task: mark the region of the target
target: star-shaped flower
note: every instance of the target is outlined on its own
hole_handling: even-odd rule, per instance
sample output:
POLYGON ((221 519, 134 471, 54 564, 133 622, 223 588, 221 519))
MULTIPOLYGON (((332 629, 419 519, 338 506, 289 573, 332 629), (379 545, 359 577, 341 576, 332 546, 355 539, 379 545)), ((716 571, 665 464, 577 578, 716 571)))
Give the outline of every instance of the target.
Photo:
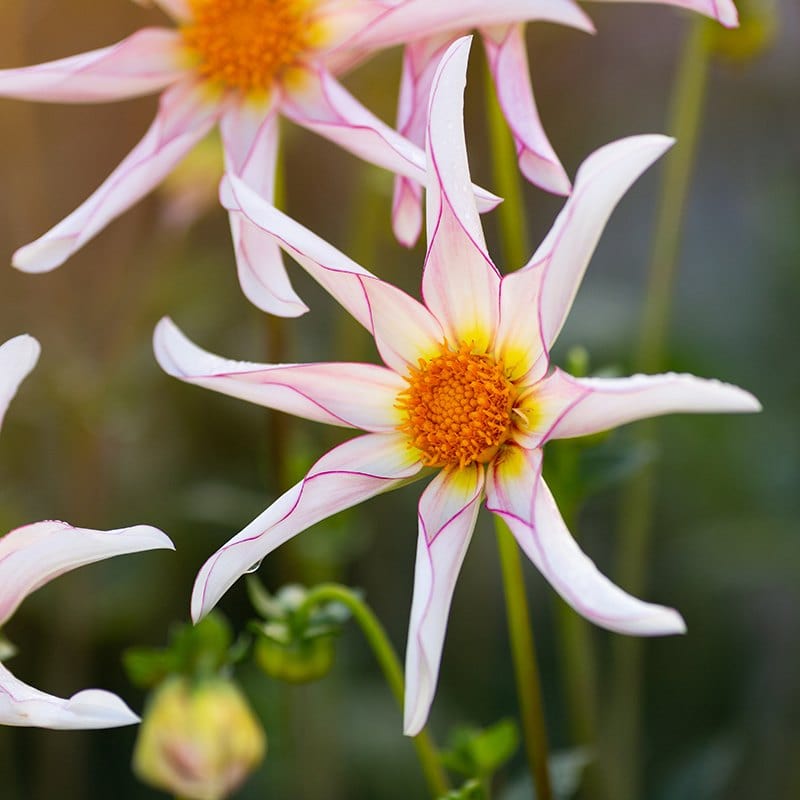
MULTIPOLYGON (((63 522, 43 521, 21 527, 0 538, 0 629, 6 623, 26 596, 54 578, 77 567, 117 555, 173 547, 165 533, 147 525, 108 531, 75 528, 63 522)), ((95 689, 81 691, 67 700, 55 697, 21 682, 0 662, 0 724, 54 728, 112 728, 136 723, 140 720, 119 697, 109 692, 95 689)), ((20 383, 35 365, 40 349, 37 341, 29 336, 19 336, 0 346, 0 422, 20 383)))
POLYGON ((463 131, 463 91, 469 43, 463 38, 448 49, 434 77, 427 127, 427 254, 422 282, 424 304, 384 282, 266 203, 234 175, 224 190, 224 203, 270 234, 373 335, 384 366, 348 363, 265 365, 225 360, 195 347, 168 319, 158 324, 154 350, 164 370, 183 380, 306 418, 367 431, 325 454, 300 481, 209 559, 198 574, 192 600, 193 617, 204 616, 239 577, 279 545, 327 516, 436 470, 419 503, 419 532, 414 589, 406 659, 405 731, 415 735, 424 724, 433 697, 452 592, 482 503, 508 523, 521 548, 560 595, 580 613, 602 627, 628 634, 657 635, 683 632, 684 623, 677 611, 633 598, 603 576, 572 538, 542 477, 542 447, 548 440, 592 434, 631 421, 670 412, 757 412, 758 400, 740 388, 714 381, 673 374, 610 379, 573 377, 549 365, 549 351, 564 322, 602 228, 619 199, 638 176, 672 144, 664 136, 638 136, 612 143, 591 155, 577 173, 575 189, 542 245, 524 267, 502 277, 489 257, 470 185, 463 131))

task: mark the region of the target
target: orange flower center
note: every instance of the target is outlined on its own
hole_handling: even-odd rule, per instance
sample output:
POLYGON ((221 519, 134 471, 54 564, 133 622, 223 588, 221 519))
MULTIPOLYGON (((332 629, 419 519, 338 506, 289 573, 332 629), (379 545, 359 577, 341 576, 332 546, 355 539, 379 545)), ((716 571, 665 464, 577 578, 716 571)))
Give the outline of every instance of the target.
POLYGON ((198 70, 205 77, 231 87, 247 91, 268 90, 284 69, 297 63, 300 55, 314 44, 317 34, 310 12, 316 4, 315 0, 190 0, 193 20, 182 28, 183 41, 199 58, 198 70))
POLYGON ((408 386, 398 397, 397 407, 406 413, 407 419, 399 428, 410 437, 410 443, 424 454, 424 463, 428 466, 458 465, 462 467, 477 461, 485 463, 495 455, 499 446, 508 436, 512 423, 511 411, 515 397, 514 387, 505 374, 502 362, 497 362, 490 356, 471 353, 471 344, 462 343, 456 352, 443 347, 442 354, 428 360, 420 359, 417 367, 409 366, 408 386))

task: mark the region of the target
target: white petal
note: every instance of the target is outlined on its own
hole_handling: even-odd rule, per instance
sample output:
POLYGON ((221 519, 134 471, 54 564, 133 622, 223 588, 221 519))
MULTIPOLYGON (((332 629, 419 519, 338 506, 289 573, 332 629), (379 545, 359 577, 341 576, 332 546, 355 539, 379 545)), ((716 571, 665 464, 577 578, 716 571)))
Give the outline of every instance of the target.
POLYGON ((65 700, 42 692, 20 681, 0 663, 0 724, 15 726, 30 726, 54 729, 95 729, 119 727, 138 723, 139 719, 118 696, 98 689, 84 690, 65 700))
POLYGON ((463 96, 471 37, 464 37, 450 46, 438 65, 431 92, 427 127, 426 146, 428 160, 427 195, 427 227, 429 244, 423 276, 423 295, 427 306, 438 319, 451 343, 474 341, 477 350, 486 351, 492 342, 497 322, 500 276, 489 257, 471 186, 463 127, 463 96))
POLYGON ((141 30, 112 46, 55 61, 22 68, 0 70, 0 96, 38 101, 83 103, 112 101, 151 93, 160 90, 183 77, 187 73, 182 61, 182 51, 179 33, 158 27, 141 30))
POLYGON ((191 0, 154 0, 155 4, 161 7, 169 15, 179 22, 188 22, 194 17, 191 8, 191 0))
POLYGON ((558 593, 579 613, 599 626, 621 633, 636 635, 665 635, 685 632, 684 621, 674 609, 641 601, 626 593, 601 574, 595 565, 582 551, 569 532, 547 486, 541 478, 541 450, 527 450, 512 445, 505 448, 489 469, 487 476, 487 507, 505 520, 521 548, 558 593))
POLYGON ((66 522, 44 521, 20 527, 0 538, 0 628, 8 620, 25 597, 49 581, 70 570, 115 556, 157 549, 173 549, 172 543, 164 533, 153 527, 141 525, 122 529, 103 531, 73 527, 66 522))
MULTIPOLYGON (((637 2, 655 3, 674 6, 694 11, 717 20, 726 27, 736 27, 738 23, 738 14, 733 0, 632 0, 637 2)), ((626 2, 630 0, 594 0, 598 2, 626 2)))
POLYGON ((82 205, 40 238, 16 251, 13 257, 13 266, 27 272, 46 272, 59 266, 98 233, 111 221, 123 213, 153 189, 212 127, 218 115, 218 108, 206 99, 193 83, 181 83, 166 91, 162 97, 159 112, 145 136, 95 193, 88 198, 82 205))
POLYGON ((154 337, 154 347, 157 360, 167 373, 184 381, 304 418, 340 426, 359 428, 374 432, 395 430, 402 420, 395 406, 398 394, 406 388, 406 382, 394 371, 373 364, 343 363, 293 364, 271 365, 226 360, 201 349, 188 340, 170 319, 164 317, 157 326, 154 337))
POLYGON ((207 614, 238 579, 258 565, 263 558, 279 546, 317 522, 376 495, 395 488, 417 473, 421 468, 403 435, 370 434, 346 442, 323 456, 311 469, 304 479, 280 497, 264 512, 219 550, 203 565, 196 579, 192 597, 192 616, 195 621, 207 614))
POLYGON ((37 340, 28 335, 20 335, 9 340, 0 346, 0 425, 1 427, 8 406, 15 395, 21 383, 34 367, 39 357, 41 347, 37 340))
POLYGON ((426 489, 419 502, 419 527, 413 596, 406 656, 406 677, 404 727, 406 735, 416 735, 424 726, 434 697, 449 611, 456 581, 472 535, 483 494, 484 470, 482 466, 475 464, 464 469, 442 470, 426 489))

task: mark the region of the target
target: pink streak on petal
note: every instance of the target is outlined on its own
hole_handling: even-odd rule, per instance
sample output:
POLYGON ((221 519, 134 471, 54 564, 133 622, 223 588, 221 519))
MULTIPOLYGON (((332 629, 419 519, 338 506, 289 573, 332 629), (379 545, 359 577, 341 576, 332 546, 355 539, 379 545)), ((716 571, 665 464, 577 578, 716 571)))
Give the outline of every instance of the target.
POLYGON ((37 340, 28 335, 21 335, 11 339, 0 345, 0 428, 9 404, 17 392, 21 383, 33 369, 38 360, 41 348, 37 340))
POLYGON ((179 33, 159 28, 146 28, 111 46, 71 57, 28 67, 0 70, 0 96, 47 102, 76 103, 106 102, 143 95, 158 91, 186 76, 186 67, 182 65, 182 52, 179 33))
POLYGON ((192 616, 195 621, 206 615, 237 580, 276 548, 317 522, 378 494, 391 490, 419 472, 421 466, 407 446, 405 436, 397 434, 369 434, 346 442, 323 456, 311 469, 304 479, 280 497, 264 512, 235 536, 204 564, 196 579, 192 597, 192 616))
POLYGON ((126 211, 154 188, 213 126, 219 114, 219 108, 206 100, 193 82, 179 83, 164 93, 157 116, 145 136, 102 185, 82 205, 40 238, 16 251, 13 257, 13 265, 24 272, 46 272, 59 266, 104 228, 111 221, 126 211))
POLYGON ((415 736, 424 726, 434 697, 450 606, 456 581, 474 530, 484 485, 484 467, 475 464, 462 470, 442 470, 426 489, 421 498, 419 508, 419 530, 412 605, 406 655, 406 681, 404 723, 404 734, 415 736))

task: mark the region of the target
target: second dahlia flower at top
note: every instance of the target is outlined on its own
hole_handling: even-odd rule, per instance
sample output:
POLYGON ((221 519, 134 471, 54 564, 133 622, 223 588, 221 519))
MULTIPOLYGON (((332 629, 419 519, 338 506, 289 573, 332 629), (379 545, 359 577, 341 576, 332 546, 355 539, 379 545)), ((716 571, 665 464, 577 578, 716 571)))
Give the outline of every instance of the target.
POLYGON ((279 545, 323 518, 436 470, 420 499, 416 570, 406 658, 405 731, 413 735, 423 727, 434 694, 451 596, 482 503, 506 521, 522 549, 559 594, 580 613, 602 627, 627 634, 654 635, 683 632, 685 626, 677 611, 635 599, 604 577, 572 538, 542 477, 542 446, 551 439, 587 435, 635 420, 669 412, 750 412, 760 409, 756 398, 738 387, 685 375, 669 374, 618 379, 574 378, 549 365, 549 351, 564 322, 604 223, 627 188, 672 142, 664 136, 639 136, 613 143, 592 154, 578 171, 574 192, 539 249, 525 267, 502 277, 489 257, 469 181, 462 113, 468 39, 453 44, 441 61, 433 83, 427 127, 427 211, 428 249, 422 281, 424 304, 384 282, 263 201, 233 175, 223 200, 272 236, 360 322, 372 332, 384 366, 348 363, 264 365, 224 360, 194 346, 166 319, 155 332, 155 351, 164 370, 183 380, 310 419, 367 431, 325 454, 300 481, 209 559, 198 574, 191 604, 195 619, 207 613, 239 577, 279 545))

